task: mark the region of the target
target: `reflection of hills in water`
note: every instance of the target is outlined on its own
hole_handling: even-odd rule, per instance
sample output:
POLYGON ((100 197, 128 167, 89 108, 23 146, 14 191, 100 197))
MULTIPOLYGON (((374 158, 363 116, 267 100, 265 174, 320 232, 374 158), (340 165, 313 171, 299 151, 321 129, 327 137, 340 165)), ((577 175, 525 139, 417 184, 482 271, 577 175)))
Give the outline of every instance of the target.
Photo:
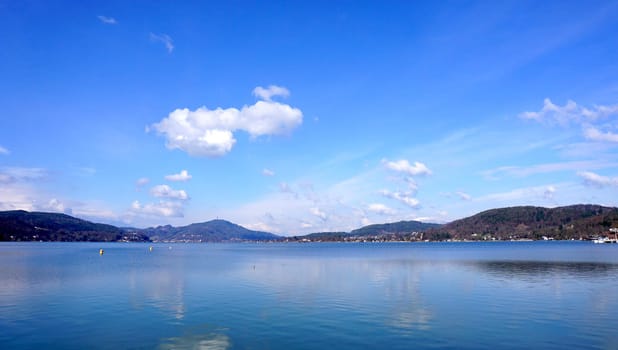
POLYGON ((594 262, 559 262, 537 261, 479 261, 471 264, 492 275, 503 277, 515 277, 530 278, 550 276, 559 276, 583 278, 594 279, 605 276, 613 276, 618 270, 618 264, 594 262))

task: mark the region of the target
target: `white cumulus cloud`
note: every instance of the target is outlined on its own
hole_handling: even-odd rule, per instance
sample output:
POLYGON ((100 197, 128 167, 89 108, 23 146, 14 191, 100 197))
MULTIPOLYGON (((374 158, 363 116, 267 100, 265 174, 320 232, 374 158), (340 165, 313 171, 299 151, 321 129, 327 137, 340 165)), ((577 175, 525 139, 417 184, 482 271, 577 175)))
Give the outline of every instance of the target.
POLYGON ((600 175, 593 172, 585 171, 581 171, 576 174, 583 179, 585 184, 593 186, 602 187, 614 186, 618 186, 618 177, 609 177, 600 175))
POLYGON ((150 216, 175 217, 183 217, 183 207, 181 203, 173 201, 165 201, 163 200, 156 203, 148 203, 143 205, 137 200, 132 203, 131 210, 134 214, 142 214, 150 216))
POLYGON ((176 182, 184 182, 190 180, 193 176, 189 174, 187 170, 181 170, 181 172, 177 174, 166 175, 165 178, 166 180, 176 182))
POLYGON ((420 162, 415 161, 412 165, 409 161, 404 159, 396 161, 388 161, 384 159, 382 161, 385 167, 393 171, 407 174, 412 176, 421 175, 429 175, 433 172, 424 164, 420 162))
POLYGON ((4 147, 0 146, 0 154, 8 155, 10 153, 9 150, 4 147))
POLYGON ((177 109, 158 123, 152 125, 152 129, 156 130, 161 135, 166 136, 166 146, 170 149, 179 149, 193 156, 205 156, 212 157, 221 156, 230 152, 235 143, 234 132, 239 131, 245 131, 252 137, 258 137, 268 135, 284 135, 288 134, 302 123, 303 116, 302 111, 285 104, 266 100, 238 109, 233 107, 224 109, 218 108, 211 110, 204 106, 192 111, 188 109, 177 109))
POLYGON ((158 185, 151 188, 150 192, 154 197, 163 198, 168 198, 172 199, 185 200, 189 198, 187 194, 184 190, 173 190, 170 186, 166 185, 158 185))
POLYGON ((256 87, 253 91, 254 96, 255 96, 266 101, 271 101, 272 97, 279 96, 283 97, 287 97, 291 94, 287 88, 274 85, 270 85, 269 87, 265 88, 260 86, 256 87))

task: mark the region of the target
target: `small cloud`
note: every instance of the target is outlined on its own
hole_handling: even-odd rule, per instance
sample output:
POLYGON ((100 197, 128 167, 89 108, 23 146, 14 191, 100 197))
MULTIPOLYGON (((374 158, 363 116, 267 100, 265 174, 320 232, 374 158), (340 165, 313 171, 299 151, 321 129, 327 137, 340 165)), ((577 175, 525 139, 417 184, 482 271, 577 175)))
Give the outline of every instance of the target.
POLYGON ((372 221, 366 217, 362 217, 361 221, 361 225, 363 226, 367 226, 372 224, 372 221))
POLYGON ((404 173, 412 176, 421 175, 431 175, 431 170, 424 164, 420 162, 414 162, 414 165, 410 164, 408 160, 388 161, 385 159, 381 161, 387 168, 393 171, 398 172, 404 173))
POLYGON ((189 174, 187 170, 182 170, 181 172, 177 174, 173 174, 165 176, 165 179, 169 181, 178 182, 185 182, 191 179, 192 175, 189 174))
POLYGON ((592 172, 586 171, 582 171, 577 173, 578 176, 582 178, 585 184, 588 185, 597 187, 601 188, 611 186, 618 186, 618 177, 609 177, 600 175, 592 172))
POLYGON ((151 188, 150 192, 154 197, 165 198, 175 199, 182 200, 186 200, 189 198, 187 194, 184 190, 173 190, 170 186, 166 185, 158 185, 151 188))
POLYGON ((280 184, 279 182, 279 188, 280 192, 285 193, 295 193, 291 188, 289 184, 285 182, 281 182, 280 184))
POLYGON ((603 132, 596 128, 591 126, 584 129, 584 138, 594 141, 596 141, 618 143, 618 134, 610 132, 603 132))
POLYGON ((136 186, 139 188, 142 187, 150 182, 150 179, 145 177, 141 177, 143 178, 139 178, 136 182, 136 186))
POLYGON ((279 191, 282 193, 286 193, 292 195, 294 199, 295 198, 298 199, 299 195, 289 184, 285 182, 281 182, 280 184, 279 182, 279 191))
POLYGON ((455 194, 461 199, 467 201, 471 200, 472 197, 468 194, 462 191, 456 191, 455 194))
POLYGON ((322 221, 326 221, 327 219, 327 214, 319 209, 318 207, 313 207, 309 209, 310 213, 316 216, 322 220, 322 221))
POLYGON ((137 200, 132 203, 131 210, 134 214, 141 214, 150 216, 173 217, 183 217, 183 207, 181 203, 173 201, 160 201, 156 203, 148 203, 143 205, 137 200))
POLYGON ((4 147, 0 146, 0 154, 5 155, 6 155, 10 154, 9 150, 4 147))
POLYGON ((287 88, 274 85, 270 85, 269 87, 265 88, 260 86, 256 87, 253 91, 253 95, 265 101, 271 101, 272 97, 279 96, 286 98, 291 94, 287 88))
POLYGON ((273 232, 275 229, 266 223, 262 222, 259 222, 255 223, 243 224, 244 227, 248 229, 256 231, 269 232, 273 232))
POLYGON ((412 177, 406 176, 403 180, 408 186, 410 190, 411 191, 415 193, 418 191, 418 185, 414 179, 412 177))
POLYGON ((55 212, 64 213, 65 211, 65 207, 63 203, 57 199, 56 198, 52 198, 47 204, 40 207, 40 209, 41 209, 45 211, 55 212))
POLYGON ((313 226, 311 223, 303 222, 301 224, 301 228, 305 229, 310 228, 314 227, 313 226))
POLYGON ((150 33, 150 37, 151 41, 159 42, 163 43, 168 51, 168 53, 171 53, 174 49, 173 41, 171 37, 170 36, 166 34, 162 34, 158 35, 153 33, 150 33))
POLYGON ((262 171, 262 175, 266 176, 271 177, 275 175, 275 172, 269 169, 265 168, 262 171))
POLYGON ((528 119, 540 122, 546 122, 557 123, 564 126, 565 125, 572 121, 577 121, 582 115, 580 109, 574 101, 568 100, 564 106, 555 105, 549 98, 545 98, 542 109, 536 112, 531 112, 527 111, 520 114, 519 117, 523 119, 528 119))
POLYGON ((546 199, 550 199, 550 200, 554 198, 554 195, 556 191, 556 188, 553 186, 551 185, 547 187, 544 193, 544 198, 546 199))
POLYGON ((549 98, 545 98, 541 110, 534 112, 524 112, 519 115, 520 118, 525 119, 534 120, 538 122, 545 122, 551 124, 557 124, 562 126, 566 126, 572 123, 579 124, 583 124, 592 122, 618 114, 618 105, 612 105, 608 106, 600 105, 595 105, 591 108, 582 107, 578 105, 573 100, 568 100, 564 106, 560 106, 553 103, 549 98))
POLYGON ((367 209, 372 212, 381 215, 392 215, 396 213, 396 211, 383 204, 379 203, 375 203, 368 205, 367 209))
POLYGON ((115 18, 100 15, 96 17, 103 23, 105 24, 109 24, 113 25, 118 23, 117 22, 115 18))
POLYGON ((40 168, 13 167, 6 167, 4 168, 0 168, 0 182, 16 182, 38 180, 47 176, 47 170, 40 168))
POLYGON ((400 191, 393 192, 386 190, 382 190, 380 193, 385 197, 393 199, 398 201, 412 208, 417 208, 420 203, 418 199, 414 198, 412 192, 398 192, 400 191))

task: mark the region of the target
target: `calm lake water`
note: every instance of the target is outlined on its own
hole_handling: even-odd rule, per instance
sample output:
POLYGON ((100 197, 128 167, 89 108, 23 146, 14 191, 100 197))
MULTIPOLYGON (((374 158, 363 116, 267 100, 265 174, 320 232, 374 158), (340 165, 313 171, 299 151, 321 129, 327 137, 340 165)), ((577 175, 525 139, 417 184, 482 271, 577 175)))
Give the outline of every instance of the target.
POLYGON ((154 244, 150 253, 148 244, 54 243, 0 243, 0 348, 5 349, 318 349, 541 349, 618 349, 618 245, 596 245, 589 242, 503 242, 499 243, 305 244, 154 244), (99 256, 99 247, 106 251, 99 256))

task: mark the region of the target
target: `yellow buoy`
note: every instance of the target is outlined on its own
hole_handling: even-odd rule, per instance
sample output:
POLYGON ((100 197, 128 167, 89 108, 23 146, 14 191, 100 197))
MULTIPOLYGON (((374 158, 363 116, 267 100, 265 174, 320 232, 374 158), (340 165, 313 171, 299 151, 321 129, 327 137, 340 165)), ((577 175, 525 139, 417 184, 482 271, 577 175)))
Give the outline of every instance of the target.
POLYGON ((102 255, 104 254, 104 250, 102 248, 99 250, 99 254, 102 255))

